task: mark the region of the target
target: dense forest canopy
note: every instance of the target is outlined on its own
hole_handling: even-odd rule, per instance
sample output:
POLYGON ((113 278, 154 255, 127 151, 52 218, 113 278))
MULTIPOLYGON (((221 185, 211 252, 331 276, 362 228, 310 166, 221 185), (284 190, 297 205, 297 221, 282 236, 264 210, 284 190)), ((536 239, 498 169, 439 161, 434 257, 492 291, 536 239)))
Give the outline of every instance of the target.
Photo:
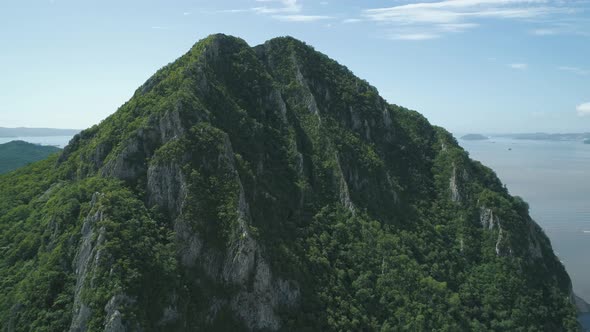
POLYGON ((0 144, 0 174, 8 172, 36 161, 42 160, 55 153, 56 153, 62 150, 56 147, 33 144, 22 141, 11 141, 11 142, 0 144))

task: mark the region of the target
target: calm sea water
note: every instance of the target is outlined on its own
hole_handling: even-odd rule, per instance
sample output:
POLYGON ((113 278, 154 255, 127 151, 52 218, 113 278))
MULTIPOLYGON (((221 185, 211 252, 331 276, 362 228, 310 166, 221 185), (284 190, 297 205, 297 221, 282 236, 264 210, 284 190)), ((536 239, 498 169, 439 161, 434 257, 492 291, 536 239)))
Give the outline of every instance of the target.
POLYGON ((516 140, 504 138, 493 138, 485 141, 472 141, 458 140, 462 147, 469 152, 471 158, 479 161, 493 169, 512 194, 520 196, 529 203, 531 216, 541 225, 551 240, 555 252, 565 266, 573 282, 574 291, 581 297, 590 303, 590 145, 579 142, 563 142, 516 140))
POLYGON ((73 137, 74 136, 51 136, 47 137, 0 137, 0 144, 6 143, 12 141, 19 140, 36 144, 56 146, 62 148, 66 146, 73 137))

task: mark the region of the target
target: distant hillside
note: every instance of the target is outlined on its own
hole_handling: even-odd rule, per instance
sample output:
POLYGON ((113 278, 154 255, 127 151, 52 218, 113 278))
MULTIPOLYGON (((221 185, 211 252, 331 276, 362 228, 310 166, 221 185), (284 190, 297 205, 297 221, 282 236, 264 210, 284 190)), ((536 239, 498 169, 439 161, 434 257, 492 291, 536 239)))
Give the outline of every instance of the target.
POLYGON ((0 144, 0 174, 6 173, 13 170, 31 163, 37 161, 47 158, 48 156, 61 150, 59 148, 51 146, 43 146, 29 143, 22 141, 13 141, 4 144, 0 144))
POLYGON ((466 140, 487 140, 488 138, 489 137, 479 134, 469 134, 462 136, 461 139, 466 140))
POLYGON ((29 137, 52 136, 66 136, 75 135, 81 131, 77 129, 63 129, 41 128, 8 128, 0 127, 0 137, 29 137))
POLYGON ((493 135, 496 137, 507 137, 515 139, 530 140, 537 140, 560 141, 579 141, 590 140, 590 133, 558 133, 554 134, 546 133, 522 133, 520 134, 513 134, 493 135))

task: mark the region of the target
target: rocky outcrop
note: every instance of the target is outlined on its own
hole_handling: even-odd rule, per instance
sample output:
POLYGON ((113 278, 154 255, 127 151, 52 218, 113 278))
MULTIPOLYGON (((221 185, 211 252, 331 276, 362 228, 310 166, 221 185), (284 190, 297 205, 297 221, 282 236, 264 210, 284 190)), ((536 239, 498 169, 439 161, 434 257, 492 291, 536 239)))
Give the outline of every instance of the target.
MULTIPOLYGON (((76 275, 76 282, 74 294, 74 308, 69 332, 83 332, 88 331, 88 323, 94 314, 99 314, 92 309, 89 303, 86 302, 83 294, 92 290, 95 286, 95 272, 99 264, 103 264, 101 260, 104 254, 102 247, 106 241, 104 228, 97 229, 97 224, 106 218, 105 214, 99 202, 103 194, 95 192, 90 203, 90 213, 85 219, 81 231, 81 243, 74 261, 73 265, 76 275)), ((106 314, 104 325, 104 332, 124 332, 129 330, 121 313, 123 307, 134 303, 135 301, 124 294, 119 294, 112 297, 108 302, 104 309, 106 314)), ((136 326, 133 331, 140 331, 136 326)))
POLYGON ((536 259, 543 259, 544 257, 542 247, 542 241, 539 236, 542 231, 540 227, 531 219, 527 221, 529 227, 528 232, 529 236, 528 241, 529 241, 528 252, 531 258, 536 259))
POLYGON ((102 171, 103 175, 113 177, 127 181, 132 181, 136 179, 147 171, 146 161, 153 155, 153 153, 160 144, 160 136, 153 128, 143 129, 143 128, 136 131, 135 135, 123 143, 123 147, 112 160, 105 165, 102 171))
POLYGON ((498 256, 505 255, 509 253, 513 253, 511 247, 505 248, 504 241, 504 230, 503 230, 500 218, 496 215, 492 209, 481 206, 480 209, 480 222, 483 228, 489 231, 496 229, 497 231, 497 239, 495 243, 495 251, 498 256))
POLYGON ((125 321, 121 312, 122 308, 132 305, 135 301, 131 298, 123 294, 119 294, 114 296, 110 299, 105 307, 106 316, 104 326, 104 332, 115 332, 138 331, 142 330, 137 326, 131 329, 127 326, 125 321))
POLYGON ((182 213, 182 206, 187 194, 187 186, 185 177, 177 163, 173 161, 166 161, 162 163, 152 164, 148 167, 147 178, 148 205, 152 206, 157 205, 163 208, 171 214, 172 220, 182 213))
POLYGON ((460 202, 462 198, 459 189, 457 174, 457 168, 455 164, 453 164, 451 177, 449 181, 449 186, 451 194, 450 199, 454 202, 460 202))
POLYGON ((81 231, 81 243, 73 264, 76 277, 76 283, 74 295, 74 309, 73 316, 70 328, 70 332, 82 332, 87 331, 87 324, 92 315, 92 310, 82 297, 83 288, 92 287, 92 272, 100 256, 100 250, 99 248, 104 241, 104 237, 99 229, 96 237, 96 224, 104 219, 104 214, 98 205, 101 194, 95 193, 90 204, 91 211, 84 221, 81 231))
MULTIPOLYGON (((186 175, 174 161, 163 161, 152 164, 148 171, 148 198, 150 205, 157 205, 165 208, 172 215, 180 261, 185 268, 192 269, 197 268, 206 273, 208 278, 236 290, 229 298, 221 297, 212 302, 208 312, 209 320, 213 321, 221 307, 229 306, 236 317, 252 330, 278 330, 282 323, 277 312, 278 307, 294 306, 299 298, 299 289, 296 282, 275 277, 265 257, 264 250, 253 237, 250 232, 251 216, 244 189, 237 171, 233 148, 228 135, 222 134, 222 148, 218 156, 211 156, 211 160, 201 160, 203 167, 217 167, 229 171, 237 185, 238 191, 236 209, 237 218, 231 241, 225 248, 205 247, 206 241, 194 225, 206 221, 188 219, 183 213, 183 207, 186 203, 188 183, 186 175)), ((170 322, 179 319, 174 298, 163 314, 161 322, 170 322)), ((199 205, 199 202, 192 201, 191 204, 199 205)), ((188 155, 179 159, 189 159, 188 155)))

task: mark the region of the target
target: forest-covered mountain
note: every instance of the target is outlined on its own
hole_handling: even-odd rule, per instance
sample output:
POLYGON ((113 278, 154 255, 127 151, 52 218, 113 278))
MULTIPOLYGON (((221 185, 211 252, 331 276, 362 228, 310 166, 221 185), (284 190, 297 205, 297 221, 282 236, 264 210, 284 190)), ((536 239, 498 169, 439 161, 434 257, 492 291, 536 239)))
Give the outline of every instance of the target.
POLYGON ((46 146, 20 141, 11 141, 11 142, 0 144, 0 174, 8 172, 36 161, 42 160, 55 153, 61 151, 59 148, 51 146, 46 146))
POLYGON ((157 72, 114 115, 76 136, 62 154, 0 177, 0 321, 4 331, 202 331, 261 330, 315 331, 573 331, 578 330, 570 280, 542 230, 529 216, 527 203, 510 195, 491 169, 471 160, 447 131, 431 125, 419 113, 385 102, 376 89, 333 60, 293 38, 276 38, 254 48, 234 36, 213 35, 195 44, 186 54, 157 72))

